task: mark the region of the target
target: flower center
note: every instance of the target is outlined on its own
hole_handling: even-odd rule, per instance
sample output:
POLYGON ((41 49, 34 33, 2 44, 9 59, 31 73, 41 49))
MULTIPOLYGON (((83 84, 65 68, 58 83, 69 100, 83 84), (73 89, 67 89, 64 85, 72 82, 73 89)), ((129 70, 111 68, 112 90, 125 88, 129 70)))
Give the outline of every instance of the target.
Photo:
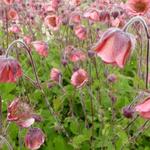
POLYGON ((53 17, 49 18, 49 22, 51 26, 52 25, 54 27, 56 27, 57 23, 56 25, 56 17, 53 17))
POLYGON ((146 10, 147 8, 147 4, 145 2, 139 1, 134 5, 136 6, 134 6, 136 11, 138 12, 142 12, 146 10))

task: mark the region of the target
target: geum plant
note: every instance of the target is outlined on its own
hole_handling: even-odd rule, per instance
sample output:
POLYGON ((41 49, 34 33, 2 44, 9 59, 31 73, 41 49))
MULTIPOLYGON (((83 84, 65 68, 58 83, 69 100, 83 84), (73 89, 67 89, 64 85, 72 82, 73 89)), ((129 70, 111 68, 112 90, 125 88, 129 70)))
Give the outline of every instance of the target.
POLYGON ((149 88, 149 41, 150 37, 149 28, 149 20, 150 0, 129 0, 125 3, 112 0, 98 0, 92 1, 70 0, 32 1, 14 0, 4 0, 0 2, 1 6, 0 11, 1 28, 0 33, 1 40, 0 73, 0 137, 1 141, 0 146, 1 149, 29 149, 33 150, 38 149, 51 150, 49 149, 61 150, 82 149, 80 150, 101 149, 149 149, 150 146, 149 141, 150 97, 149 88))

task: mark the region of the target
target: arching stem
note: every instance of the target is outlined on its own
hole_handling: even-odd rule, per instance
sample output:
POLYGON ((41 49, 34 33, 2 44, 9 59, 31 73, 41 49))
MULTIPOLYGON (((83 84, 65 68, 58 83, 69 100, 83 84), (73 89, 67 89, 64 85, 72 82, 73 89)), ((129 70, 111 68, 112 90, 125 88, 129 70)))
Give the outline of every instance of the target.
POLYGON ((137 16, 132 18, 128 21, 128 23, 123 27, 123 31, 127 32, 126 31, 128 30, 129 26, 136 22, 137 22, 141 23, 145 31, 147 39, 147 50, 146 65, 146 78, 145 82, 146 86, 146 89, 148 89, 148 81, 149 67, 149 51, 150 45, 149 38, 150 40, 150 35, 147 24, 143 18, 139 16, 137 16))
POLYGON ((62 125, 61 126, 61 122, 55 114, 53 109, 50 104, 48 99, 40 83, 40 81, 38 77, 36 69, 31 53, 30 49, 28 47, 22 40, 19 39, 14 41, 8 46, 8 48, 6 52, 6 57, 10 56, 9 55, 9 51, 12 50, 13 46, 18 43, 19 43, 24 46, 25 49, 29 56, 32 66, 36 81, 37 84, 39 89, 40 89, 41 92, 44 97, 44 99, 49 111, 54 118, 56 122, 57 122, 59 126, 63 128, 63 131, 68 138, 69 136, 68 134, 62 125))

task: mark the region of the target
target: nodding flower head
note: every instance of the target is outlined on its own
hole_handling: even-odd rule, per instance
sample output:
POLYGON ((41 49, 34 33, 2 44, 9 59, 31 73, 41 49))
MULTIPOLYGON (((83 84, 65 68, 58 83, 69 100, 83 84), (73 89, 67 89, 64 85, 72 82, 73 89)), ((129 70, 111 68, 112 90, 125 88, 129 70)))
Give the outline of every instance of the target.
POLYGON ((142 103, 136 105, 135 107, 135 111, 139 113, 140 116, 146 119, 150 119, 150 97, 146 98, 142 103))
POLYGON ((37 115, 33 113, 32 109, 29 104, 23 101, 22 102, 22 98, 20 101, 20 98, 17 98, 15 99, 9 104, 8 109, 7 116, 7 120, 10 121, 14 122, 19 126, 24 127, 22 128, 27 128, 31 126, 35 121, 39 121, 40 119, 38 118, 41 118, 37 115))
POLYGON ((116 65, 121 68, 123 68, 128 58, 131 53, 133 48, 134 48, 135 42, 134 38, 131 34, 124 32, 120 29, 116 28, 111 28, 104 32, 103 34, 99 41, 98 41, 96 45, 93 49, 94 50, 95 50, 98 56, 106 63, 116 65))
POLYGON ((0 82, 3 83, 1 82, 6 83, 4 82, 12 83, 16 82, 18 78, 19 78, 23 75, 21 67, 18 61, 16 60, 12 57, 7 57, 2 55, 1 57, 0 55, 0 82))
POLYGON ((60 70, 56 68, 52 68, 50 74, 50 78, 52 81, 59 82, 60 80, 61 74, 60 70))
POLYGON ((77 26, 75 26, 74 29, 75 35, 81 40, 85 40, 87 37, 87 31, 85 27, 81 25, 77 26))
POLYGON ((45 140, 45 136, 43 132, 40 128, 30 128, 27 133, 25 137, 25 145, 28 149, 35 150, 39 149, 44 142, 45 140))
POLYGON ((48 44, 46 42, 42 41, 33 41, 32 44, 35 49, 38 53, 40 55, 46 57, 48 56, 48 44))

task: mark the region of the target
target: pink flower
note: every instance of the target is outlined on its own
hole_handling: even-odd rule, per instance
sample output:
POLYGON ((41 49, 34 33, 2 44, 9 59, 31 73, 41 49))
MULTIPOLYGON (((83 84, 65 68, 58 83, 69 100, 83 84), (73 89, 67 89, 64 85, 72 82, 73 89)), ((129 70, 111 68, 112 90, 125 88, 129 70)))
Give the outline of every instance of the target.
POLYGON ((21 31, 21 29, 16 25, 11 26, 8 30, 11 32, 16 33, 22 32, 21 31))
POLYGON ((43 41, 33 41, 32 44, 35 49, 39 54, 40 55, 46 57, 48 56, 48 44, 43 41))
POLYGON ((78 69, 78 70, 74 72, 71 78, 71 84, 77 88, 79 88, 86 84, 88 80, 88 76, 86 71, 82 69, 78 69))
POLYGON ((71 0, 69 1, 71 5, 75 6, 79 6, 81 4, 81 0, 71 0))
POLYGON ((54 14, 50 15, 49 15, 45 17, 45 23, 51 30, 56 31, 59 29, 61 22, 60 23, 60 18, 54 14))
POLYGON ((0 57, 0 82, 6 82, 11 83, 16 82, 16 80, 22 76, 22 70, 20 64, 19 65, 18 61, 11 57, 1 56, 0 57))
POLYGON ((135 110, 136 111, 138 112, 140 116, 146 119, 150 119, 150 97, 149 97, 144 100, 145 101, 140 104, 136 105, 135 110))
POLYGON ((72 13, 70 17, 69 22, 71 24, 79 24, 81 21, 81 17, 79 13, 72 13))
POLYGON ((12 8, 8 11, 8 18, 12 20, 17 20, 18 18, 18 14, 16 10, 12 8))
POLYGON ((69 60, 72 62, 82 61, 86 59, 86 57, 85 53, 79 50, 73 50, 69 55, 69 60))
POLYGON ((24 36, 23 39, 26 44, 31 44, 32 40, 32 37, 30 36, 24 36))
POLYGON ((128 10, 130 14, 137 15, 143 15, 149 11, 150 7, 150 0, 128 0, 126 5, 127 7, 127 12, 128 10))
POLYGON ((14 3, 14 0, 3 0, 6 5, 10 5, 14 3))
POLYGON ((52 9, 53 7, 56 11, 58 8, 61 0, 52 0, 51 3, 52 9))
POLYGON ((96 22, 100 20, 99 12, 96 10, 91 10, 87 11, 84 15, 84 17, 85 17, 93 21, 97 21, 96 22))
POLYGON ((76 26, 74 29, 75 35, 81 40, 85 40, 87 37, 87 31, 85 27, 80 25, 81 26, 76 26))
POLYGON ((39 149, 44 142, 45 140, 45 136, 43 132, 40 128, 30 128, 25 137, 25 145, 28 149, 35 150, 39 149))
POLYGON ((112 64, 119 66, 121 68, 123 68, 126 62, 126 61, 130 54, 132 49, 134 46, 134 40, 133 36, 128 33, 126 33, 119 29, 115 28, 111 28, 104 32, 104 33, 100 40, 99 40, 94 48, 94 49, 99 57, 101 57, 101 58, 105 63, 112 64))
POLYGON ((101 22, 108 23, 110 20, 110 12, 105 10, 102 10, 99 14, 99 18, 101 22))
POLYGON ((36 120, 29 105, 18 98, 16 98, 16 99, 12 101, 8 107, 7 120, 10 121, 14 122, 19 126, 24 127, 22 128, 27 128, 31 126, 36 120))
POLYGON ((50 78, 52 81, 59 82, 61 75, 61 74, 60 70, 56 68, 52 68, 50 74, 50 78))

